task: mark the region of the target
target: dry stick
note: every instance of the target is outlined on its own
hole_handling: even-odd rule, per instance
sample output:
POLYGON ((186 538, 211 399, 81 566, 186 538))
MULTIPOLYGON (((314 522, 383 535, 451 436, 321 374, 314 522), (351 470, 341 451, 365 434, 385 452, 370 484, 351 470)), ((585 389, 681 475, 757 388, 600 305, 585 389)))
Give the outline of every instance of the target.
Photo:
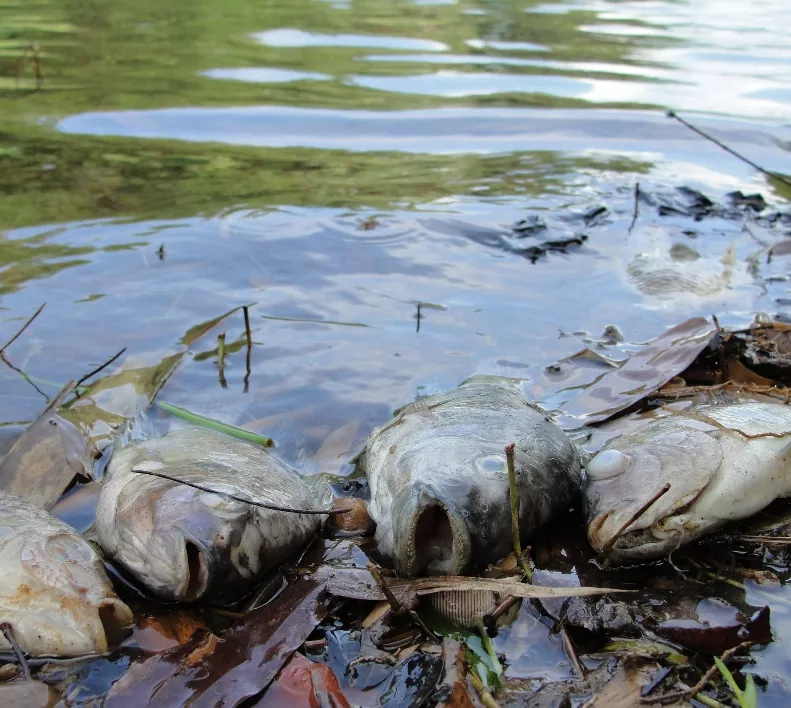
MULTIPOLYGON (((718 668, 715 662, 697 683, 691 688, 681 691, 655 696, 645 697, 641 698, 641 703, 645 704, 660 703, 668 701, 687 698, 691 695, 695 695, 701 692, 709 681, 718 671, 718 668)), ((723 663, 724 663, 740 650, 751 646, 756 642, 746 641, 724 652, 720 658, 723 663)))
POLYGON ((512 443, 505 448, 509 480, 509 491, 512 521, 512 529, 513 549, 515 557, 529 583, 532 579, 532 572, 527 562, 522 554, 519 526, 519 500, 514 461, 515 445, 516 444, 512 443))
POLYGON ((791 180, 782 175, 770 172, 757 164, 748 158, 740 154, 712 136, 699 129, 680 117, 674 111, 670 110, 666 112, 667 117, 675 119, 694 132, 713 143, 760 172, 785 184, 791 187, 791 180))
POLYGON ((508 610, 516 604, 521 601, 521 598, 514 596, 508 596, 495 607, 491 612, 484 615, 484 623, 491 625, 495 624, 499 618, 503 616, 508 610))
POLYGON ((224 372, 225 358, 225 338, 226 334, 223 333, 217 336, 218 342, 218 358, 219 380, 222 388, 227 388, 227 383, 224 372))
POLYGON ((75 385, 75 388, 80 386, 83 382, 100 372, 109 366, 121 356, 125 352, 127 348, 125 347, 104 363, 79 379, 75 385))
POLYGON ((633 514, 618 530, 602 549, 603 554, 606 555, 611 551, 614 545, 628 527, 643 515, 654 503, 671 489, 670 483, 667 483, 650 499, 633 514))
POLYGON ((636 182, 634 192, 634 207, 632 219, 630 225, 628 229, 628 233, 631 233, 634 227, 638 217, 639 211, 639 205, 640 189, 639 182, 636 182))
POLYGON ((3 622, 0 626, 0 629, 13 650, 22 669, 24 676, 27 681, 31 681, 31 672, 25 655, 15 638, 13 628, 11 624, 7 622, 3 622))
POLYGON ((251 373, 251 355, 253 343, 250 326, 249 311, 249 306, 245 305, 243 308, 245 327, 247 345, 246 350, 246 374, 244 380, 244 391, 246 394, 249 390, 249 381, 251 373))
POLYGON ((279 506, 260 502, 231 494, 221 490, 217 490, 170 476, 163 473, 147 470, 132 468, 131 472, 152 476, 171 481, 209 493, 211 493, 226 497, 236 501, 271 510, 310 515, 335 515, 347 513, 352 510, 348 508, 323 510, 305 510, 279 506))
POLYGON ((785 545, 791 545, 791 537, 753 536, 755 535, 736 535, 735 539, 744 541, 764 544, 785 545))
POLYGON ((401 604, 388 586, 378 569, 373 563, 369 562, 366 567, 383 593, 391 608, 394 613, 400 613, 403 609, 401 604))
POLYGON ((565 626, 565 619, 561 624, 559 631, 562 641, 564 652, 570 661, 575 672, 581 679, 585 678, 587 674, 586 670, 579 657, 573 642, 565 626))
POLYGON ((9 340, 6 343, 0 350, 0 355, 20 336, 37 317, 39 315, 46 305, 44 302, 37 310, 25 323, 19 331, 9 340))

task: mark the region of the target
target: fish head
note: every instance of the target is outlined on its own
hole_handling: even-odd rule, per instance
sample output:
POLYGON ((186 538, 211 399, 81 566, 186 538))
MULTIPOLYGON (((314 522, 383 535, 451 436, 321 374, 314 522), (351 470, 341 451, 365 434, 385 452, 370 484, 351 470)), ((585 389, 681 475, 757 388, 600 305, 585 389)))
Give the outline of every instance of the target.
POLYGON ((722 463, 722 449, 710 425, 693 420, 672 417, 660 419, 612 440, 587 463, 584 491, 588 538, 596 552, 615 561, 648 559, 666 556, 681 545, 699 536, 704 529, 705 520, 697 518, 690 508, 712 479, 722 463))
MULTIPOLYGON (((245 585, 252 585, 260 567, 260 556, 264 549, 264 539, 250 504, 231 498, 244 494, 231 485, 212 481, 209 492, 168 480, 137 473, 127 480, 116 495, 111 521, 114 525, 115 546, 113 556, 155 593, 163 597, 180 601, 207 599, 222 601, 225 595, 236 596, 243 593, 245 585)), ((205 477, 186 466, 168 465, 167 476, 205 486, 205 477)), ((160 470, 161 463, 141 464, 136 469, 160 470)))

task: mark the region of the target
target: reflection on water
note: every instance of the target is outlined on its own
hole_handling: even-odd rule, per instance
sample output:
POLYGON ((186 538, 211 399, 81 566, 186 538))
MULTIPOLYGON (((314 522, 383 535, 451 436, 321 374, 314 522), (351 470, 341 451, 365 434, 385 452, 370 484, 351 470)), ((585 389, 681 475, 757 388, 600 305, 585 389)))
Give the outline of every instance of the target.
MULTIPOLYGON (((96 0, 88 4, 55 0, 37 5, 0 5, 0 342, 45 300, 48 308, 7 352, 10 362, 30 375, 56 383, 79 377, 126 345, 123 367, 148 366, 180 350, 179 340, 190 326, 252 301, 253 352, 249 392, 245 393, 244 350, 229 352, 221 387, 212 342, 187 357, 161 394, 164 400, 274 437, 279 455, 306 472, 339 472, 370 431, 413 397, 453 386, 476 372, 525 377, 524 390, 535 399, 556 400, 543 366, 572 354, 615 323, 628 341, 616 347, 621 356, 680 319, 717 312, 722 324, 744 323, 758 310, 774 315, 788 306, 791 265, 781 254, 767 262, 766 244, 788 237, 789 221, 758 225, 748 210, 734 218, 660 215, 657 208, 685 183, 724 205, 730 191, 761 192, 775 209, 788 211, 789 192, 664 116, 658 107, 700 112, 693 121, 771 170, 790 171, 791 47, 780 30, 791 22, 789 3, 769 0, 757 11, 731 1, 438 2, 289 0, 259 4, 238 0, 96 0), (35 68, 28 62, 17 79, 13 64, 33 41, 40 44, 44 89, 35 92, 35 68), (654 202, 641 202, 633 230, 635 182, 654 202), (684 278, 667 284, 666 269, 683 266, 684 278), (513 230, 522 218, 546 228, 513 230), (607 206, 594 221, 584 216, 607 206)), ((13 436, 42 409, 43 397, 15 371, 0 370, 0 438, 13 436)), ((767 654, 766 671, 790 673, 779 642, 767 654)), ((230 343, 244 335, 241 316, 222 324, 230 343)), ((769 698, 784 705, 779 687, 769 698)))

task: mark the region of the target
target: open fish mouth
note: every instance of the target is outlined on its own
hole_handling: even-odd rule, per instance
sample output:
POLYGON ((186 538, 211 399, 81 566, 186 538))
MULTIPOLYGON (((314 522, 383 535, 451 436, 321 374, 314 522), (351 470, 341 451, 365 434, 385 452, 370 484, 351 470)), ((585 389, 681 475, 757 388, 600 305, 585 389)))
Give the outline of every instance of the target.
POLYGON ((469 565, 471 554, 470 535, 461 515, 457 513, 428 486, 416 486, 408 491, 408 498, 400 506, 398 498, 394 499, 393 510, 399 509, 398 515, 394 520, 395 546, 398 550, 394 562, 397 571, 401 576, 413 577, 419 574, 434 575, 453 575, 462 573, 469 565))

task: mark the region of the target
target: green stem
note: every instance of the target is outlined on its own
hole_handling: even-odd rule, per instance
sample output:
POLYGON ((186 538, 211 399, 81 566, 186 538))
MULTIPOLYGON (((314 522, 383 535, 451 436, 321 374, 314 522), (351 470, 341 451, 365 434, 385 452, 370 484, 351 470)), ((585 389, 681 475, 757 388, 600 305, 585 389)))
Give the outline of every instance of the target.
POLYGON ((265 447, 270 447, 274 446, 274 442, 271 438, 227 424, 217 420, 196 414, 184 409, 165 402, 155 400, 153 404, 166 412, 187 422, 220 432, 239 439, 255 443, 265 447))
POLYGON ((532 570, 522 554, 519 525, 519 496, 516 478, 514 457, 515 453, 515 444, 512 443, 505 448, 509 481, 509 491, 512 522, 512 533, 513 549, 514 555, 522 570, 528 582, 532 582, 532 570))

